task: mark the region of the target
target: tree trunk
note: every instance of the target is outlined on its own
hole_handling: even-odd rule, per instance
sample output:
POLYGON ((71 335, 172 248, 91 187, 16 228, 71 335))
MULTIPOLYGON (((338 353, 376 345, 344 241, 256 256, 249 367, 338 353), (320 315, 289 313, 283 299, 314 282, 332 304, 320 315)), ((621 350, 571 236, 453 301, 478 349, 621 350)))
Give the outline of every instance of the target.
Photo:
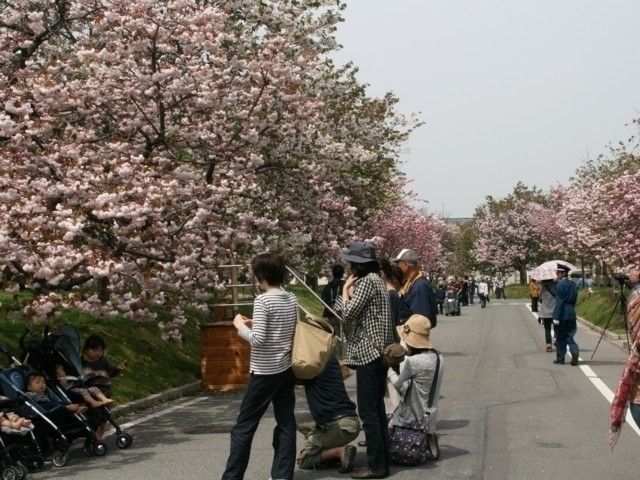
POLYGON ((519 270, 520 280, 520 285, 526 285, 527 283, 527 270, 525 266, 520 266, 518 270, 519 270))

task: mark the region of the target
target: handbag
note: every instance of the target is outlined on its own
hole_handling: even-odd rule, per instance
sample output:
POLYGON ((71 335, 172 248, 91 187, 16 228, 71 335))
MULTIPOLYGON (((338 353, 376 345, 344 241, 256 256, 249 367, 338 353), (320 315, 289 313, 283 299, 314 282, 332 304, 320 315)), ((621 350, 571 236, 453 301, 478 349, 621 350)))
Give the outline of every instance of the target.
POLYGON ((297 320, 294 335, 292 351, 292 369, 296 378, 303 380, 308 380, 313 378, 320 374, 324 369, 334 350, 336 343, 333 328, 327 321, 320 317, 308 315, 297 320))
POLYGON ((396 464, 412 466, 418 465, 424 463, 427 459, 427 446, 428 416, 424 416, 423 421, 401 426, 397 425, 392 426, 389 433, 390 437, 390 451, 391 461, 396 464))
MULTIPOLYGON (((412 466, 418 465, 423 463, 428 459, 437 459, 440 455, 439 447, 437 443, 437 437, 433 434, 428 433, 431 429, 429 413, 417 422, 404 425, 392 425, 389 432, 390 440, 390 451, 391 461, 396 464, 412 466), (432 451, 434 444, 436 451, 432 451)), ((440 353, 434 349, 437 357, 436 367, 428 401, 428 407, 432 406, 435 395, 435 387, 439 372, 440 366, 440 353)), ((405 395, 405 399, 413 385, 412 382, 405 395)))

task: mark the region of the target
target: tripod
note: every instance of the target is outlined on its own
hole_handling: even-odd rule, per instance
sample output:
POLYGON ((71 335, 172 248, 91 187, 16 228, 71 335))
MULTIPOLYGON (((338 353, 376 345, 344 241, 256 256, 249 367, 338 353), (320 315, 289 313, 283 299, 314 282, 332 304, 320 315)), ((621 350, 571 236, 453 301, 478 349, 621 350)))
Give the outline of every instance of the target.
POLYGON ((618 279, 620 287, 620 294, 618 299, 605 325, 595 348, 590 358, 592 361, 600 344, 607 330, 614 315, 618 310, 618 305, 620 308, 620 313, 623 319, 628 349, 630 354, 630 345, 628 328, 627 321, 626 303, 626 299, 624 291, 625 281, 624 279, 618 279))

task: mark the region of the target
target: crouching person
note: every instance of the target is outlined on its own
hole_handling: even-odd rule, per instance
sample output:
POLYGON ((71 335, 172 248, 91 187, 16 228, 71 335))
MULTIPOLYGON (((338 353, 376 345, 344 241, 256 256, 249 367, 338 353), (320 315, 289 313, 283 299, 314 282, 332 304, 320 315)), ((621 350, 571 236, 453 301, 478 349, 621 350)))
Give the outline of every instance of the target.
POLYGON ((356 447, 348 444, 356 439, 360 431, 360 426, 355 404, 351 401, 346 392, 338 360, 332 356, 321 374, 310 380, 303 381, 309 410, 308 412, 296 412, 297 429, 305 436, 305 443, 301 450, 297 462, 300 469, 313 469, 326 468, 338 463, 340 473, 350 473, 353 469, 353 464, 356 454, 356 447))

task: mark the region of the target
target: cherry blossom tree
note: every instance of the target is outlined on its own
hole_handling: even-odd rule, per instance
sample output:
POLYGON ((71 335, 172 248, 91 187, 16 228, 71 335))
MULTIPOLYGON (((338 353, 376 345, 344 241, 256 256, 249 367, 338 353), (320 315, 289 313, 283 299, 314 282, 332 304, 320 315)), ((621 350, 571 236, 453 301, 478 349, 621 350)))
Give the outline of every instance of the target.
POLYGON ((212 292, 220 285, 215 266, 228 261, 246 261, 253 253, 269 248, 281 250, 292 263, 322 262, 393 198, 384 190, 400 176, 397 167, 398 148, 417 122, 395 112, 396 97, 368 98, 351 65, 337 69, 325 55, 336 47, 333 31, 340 18, 340 1, 260 2, 241 0, 215 2, 131 0, 34 0, 0 5, 0 257, 5 287, 12 291, 29 290, 36 295, 25 311, 36 321, 43 321, 63 308, 72 307, 99 316, 121 314, 134 320, 153 319, 157 309, 171 308, 173 321, 161 324, 168 338, 178 339, 185 305, 205 309, 212 292))
POLYGON ((640 221, 638 215, 640 211, 640 172, 626 172, 610 179, 606 176, 581 179, 565 189, 557 214, 557 225, 565 234, 561 237, 565 248, 581 254, 591 256, 616 268, 621 268, 640 262, 640 241, 637 234, 640 229, 640 221))
POLYGON ((499 271, 514 269, 519 272, 521 284, 527 283, 526 270, 551 254, 543 249, 546 244, 545 230, 548 222, 554 222, 553 213, 547 205, 547 198, 539 189, 526 187, 523 183, 518 183, 511 194, 501 199, 487 198, 487 202, 476 210, 474 221, 476 236, 473 252, 477 262, 499 271))

